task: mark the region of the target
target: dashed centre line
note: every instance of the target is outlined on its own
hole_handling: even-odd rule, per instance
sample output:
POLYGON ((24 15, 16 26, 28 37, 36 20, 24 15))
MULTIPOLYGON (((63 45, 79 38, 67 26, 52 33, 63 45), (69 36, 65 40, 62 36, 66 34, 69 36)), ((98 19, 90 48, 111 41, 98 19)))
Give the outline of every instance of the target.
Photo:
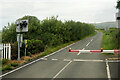
POLYGON ((93 39, 90 40, 93 41, 93 39))
MULTIPOLYGON (((85 46, 89 46, 90 42, 89 43, 85 46)), ((94 39, 91 39, 91 43, 93 40, 94 39)))
POLYGON ((86 45, 87 47, 90 43, 90 42, 86 45))

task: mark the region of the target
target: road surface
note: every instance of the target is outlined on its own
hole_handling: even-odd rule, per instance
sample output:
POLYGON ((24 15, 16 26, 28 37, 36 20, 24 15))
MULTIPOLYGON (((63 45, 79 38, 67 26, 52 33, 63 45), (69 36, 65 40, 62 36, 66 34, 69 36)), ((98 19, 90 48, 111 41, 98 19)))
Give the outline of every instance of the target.
MULTIPOLYGON (((111 80, 111 78, 118 78, 118 62, 114 62, 106 59, 110 57, 116 57, 111 55, 107 56, 100 53, 90 53, 86 54, 82 53, 70 53, 68 52, 69 48, 74 49, 88 49, 92 50, 101 49, 102 39, 103 34, 100 32, 98 32, 95 36, 81 40, 78 42, 72 45, 61 50, 50 56, 43 58, 43 59, 36 62, 30 65, 13 72, 2 77, 4 78, 3 80, 8 78, 22 78, 22 80, 29 78, 29 80, 30 80, 31 77, 34 80, 35 80, 35 78, 39 80, 43 78, 44 79, 52 79, 54 80, 59 79, 61 80, 62 78, 66 79, 68 78, 72 80, 75 79, 80 79, 91 80, 100 78, 100 80, 111 80), (108 78, 110 79, 107 79, 108 78)), ((9 80, 11 79, 7 79, 9 80)))

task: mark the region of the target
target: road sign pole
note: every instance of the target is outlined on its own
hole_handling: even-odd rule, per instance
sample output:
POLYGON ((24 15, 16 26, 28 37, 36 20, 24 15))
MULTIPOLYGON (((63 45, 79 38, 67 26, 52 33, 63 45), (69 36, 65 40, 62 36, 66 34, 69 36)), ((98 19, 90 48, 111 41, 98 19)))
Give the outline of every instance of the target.
POLYGON ((19 32, 18 37, 18 60, 20 60, 20 37, 21 37, 19 32))
MULTIPOLYGON (((18 60, 22 60, 20 58, 20 47, 22 47, 22 45, 23 35, 20 33, 24 32, 28 32, 28 20, 19 20, 21 21, 17 21, 16 24, 17 24, 16 28, 16 32, 18 32, 17 38, 18 44, 18 60)), ((26 51, 26 50, 25 49, 25 51, 26 51)), ((26 56, 26 53, 25 54, 26 56)))
POLYGON ((25 47, 25 57, 26 55, 26 45, 25 47))

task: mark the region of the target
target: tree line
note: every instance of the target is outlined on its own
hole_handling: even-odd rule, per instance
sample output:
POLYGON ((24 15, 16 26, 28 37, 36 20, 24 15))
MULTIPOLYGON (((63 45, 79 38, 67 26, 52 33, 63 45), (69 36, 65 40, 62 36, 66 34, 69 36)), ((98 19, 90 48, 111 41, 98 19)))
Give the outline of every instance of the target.
MULTIPOLYGON (((79 22, 76 22, 72 20, 63 22, 61 20, 57 20, 57 17, 53 17, 55 16, 42 20, 41 22, 37 17, 33 16, 24 16, 24 17, 17 20, 15 21, 27 19, 29 20, 29 28, 27 33, 23 33, 23 37, 26 39, 30 39, 29 40, 33 39, 37 40, 36 39, 43 41, 44 44, 48 46, 54 46, 62 43, 66 43, 72 41, 79 40, 85 37, 86 36, 87 36, 94 33, 95 32, 95 28, 94 25, 90 24, 83 23, 79 22)), ((16 29, 16 25, 15 23, 11 23, 10 25, 9 23, 9 27, 8 29, 4 28, 3 27, 2 37, 2 41, 5 42, 12 42, 12 43, 16 42, 17 36, 16 29)))
MULTIPOLYGON (((41 21, 36 17, 34 16, 25 16, 15 21, 21 20, 28 19, 29 22, 28 27, 28 31, 27 33, 23 33, 23 38, 28 40, 28 48, 27 50, 28 54, 34 54, 40 52, 42 52, 49 47, 53 47, 57 46, 61 44, 67 43, 71 41, 75 41, 80 40, 85 37, 89 35, 94 33, 95 31, 95 27, 94 25, 80 22, 76 22, 72 20, 67 21, 63 22, 62 21, 57 19, 57 17, 52 16, 54 17, 47 18, 41 21)), ((5 43, 12 43, 13 47, 12 48, 12 55, 13 53, 16 57, 17 55, 17 42, 16 42, 17 40, 16 25, 15 23, 11 23, 10 25, 9 23, 9 28, 5 28, 4 26, 2 33, 2 42, 5 43)), ((24 45, 23 48, 21 50, 24 56, 24 45)))

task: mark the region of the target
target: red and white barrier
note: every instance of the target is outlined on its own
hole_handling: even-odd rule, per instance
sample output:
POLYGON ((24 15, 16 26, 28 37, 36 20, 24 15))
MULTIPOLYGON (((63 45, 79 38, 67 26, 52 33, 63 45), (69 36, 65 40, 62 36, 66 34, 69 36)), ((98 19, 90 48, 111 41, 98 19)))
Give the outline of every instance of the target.
POLYGON ((69 48, 69 52, 75 52, 88 53, 120 53, 120 50, 103 50, 103 48, 100 49, 102 50, 71 50, 71 48, 69 48))

